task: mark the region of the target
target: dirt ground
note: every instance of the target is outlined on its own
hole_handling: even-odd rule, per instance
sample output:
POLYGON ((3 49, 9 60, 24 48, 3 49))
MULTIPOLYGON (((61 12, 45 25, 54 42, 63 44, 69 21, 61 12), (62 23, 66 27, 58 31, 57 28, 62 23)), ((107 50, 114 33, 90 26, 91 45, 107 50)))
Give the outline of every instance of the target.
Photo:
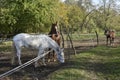
MULTIPOLYGON (((65 54, 66 62, 64 64, 60 64, 58 61, 54 62, 52 61, 48 63, 46 61, 47 65, 45 66, 43 66, 40 62, 40 66, 36 68, 35 69, 34 64, 32 64, 12 74, 2 79, 0 79, 1 80, 47 80, 48 75, 64 66, 68 65, 67 64, 67 62, 70 58, 71 60, 71 55, 74 55, 74 53, 73 49, 69 48, 65 48, 65 54)), ((0 54, 0 74, 2 74, 18 66, 17 62, 16 60, 16 65, 11 65, 11 52, 7 52, 5 53, 1 51, 0 54)), ((96 47, 96 43, 97 44, 94 40, 91 44, 91 42, 85 43, 87 42, 82 43, 84 42, 81 43, 80 41, 74 41, 73 43, 77 53, 81 53, 79 52, 83 51, 96 47)), ((37 51, 30 51, 26 50, 22 52, 22 59, 21 59, 23 63, 24 63, 36 57, 37 53, 37 51), (29 56, 28 54, 29 52, 29 56)), ((114 46, 118 46, 116 45, 119 44, 119 39, 118 39, 114 42, 116 42, 114 46)), ((100 42, 99 44, 105 45, 105 42, 100 42)))

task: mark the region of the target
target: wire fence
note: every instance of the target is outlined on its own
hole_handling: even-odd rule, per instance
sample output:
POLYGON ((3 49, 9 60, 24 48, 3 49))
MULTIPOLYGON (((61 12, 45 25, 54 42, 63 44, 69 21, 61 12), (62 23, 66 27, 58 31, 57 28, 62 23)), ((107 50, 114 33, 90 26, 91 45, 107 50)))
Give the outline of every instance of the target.
MULTIPOLYGON (((76 35, 78 34, 74 34, 70 35, 70 36, 72 40, 73 44, 73 45, 77 51, 77 53, 80 53, 82 49, 83 51, 85 46, 86 47, 92 48, 90 47, 94 48, 97 44, 97 41, 96 34, 82 34, 76 35)), ((65 42, 64 47, 65 45, 65 56, 66 60, 72 59, 71 58, 72 53, 73 55, 73 49, 71 48, 71 44, 69 39, 67 39, 67 34, 64 34, 63 36, 65 41, 63 42, 65 42)), ((16 71, 17 71, 31 64, 35 61, 39 59, 37 57, 25 63, 21 66, 16 67, 16 68, 9 71, 5 73, 0 75, 0 78, 2 78, 6 76, 7 75, 9 75, 15 72, 16 71)), ((104 35, 100 35, 99 38, 99 40, 100 44, 104 44, 105 46, 106 42, 106 37, 104 35)), ((0 43, 5 42, 12 41, 12 38, 0 38, 0 43)), ((115 41, 116 45, 118 43, 120 43, 120 39, 119 36, 116 36, 115 41)), ((69 74, 70 77, 75 77, 73 75, 69 74)), ((29 55, 25 52, 28 50, 26 50, 23 52, 27 54, 27 56, 29 55)), ((8 52, 10 52, 9 50, 8 52)), ((39 58, 41 58, 40 56, 39 58)))
POLYGON ((52 51, 53 50, 51 50, 47 52, 29 61, 17 67, 13 68, 13 69, 6 72, 0 75, 0 79, 1 79, 12 74, 13 73, 20 70, 25 67, 37 61, 41 58, 48 54, 48 53, 52 51))

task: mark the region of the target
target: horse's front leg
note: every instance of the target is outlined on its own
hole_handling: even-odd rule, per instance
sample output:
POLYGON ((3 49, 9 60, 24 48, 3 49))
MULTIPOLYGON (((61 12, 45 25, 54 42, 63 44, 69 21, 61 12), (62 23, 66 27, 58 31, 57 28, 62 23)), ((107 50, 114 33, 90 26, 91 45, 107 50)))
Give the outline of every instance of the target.
POLYGON ((112 38, 112 42, 114 46, 114 38, 112 38))
MULTIPOLYGON (((38 55, 38 56, 42 56, 40 55, 44 54, 44 49, 40 49, 38 55)), ((42 59, 42 60, 43 65, 47 65, 45 63, 45 57, 44 59, 45 55, 42 59)), ((37 60, 35 63, 35 67, 38 67, 39 65, 37 60)))
POLYGON ((108 36, 106 40, 106 45, 108 45, 108 36))
POLYGON ((111 38, 111 45, 114 45, 114 38, 111 38))
POLYGON ((42 60, 43 65, 46 66, 45 59, 45 57, 43 57, 42 60))

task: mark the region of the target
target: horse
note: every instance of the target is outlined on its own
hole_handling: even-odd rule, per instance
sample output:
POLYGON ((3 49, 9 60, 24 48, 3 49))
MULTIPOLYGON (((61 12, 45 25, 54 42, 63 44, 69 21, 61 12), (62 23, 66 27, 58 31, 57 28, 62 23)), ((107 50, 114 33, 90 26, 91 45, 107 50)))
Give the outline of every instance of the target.
MULTIPOLYGON (((56 41, 59 46, 60 46, 61 40, 60 32, 58 30, 57 21, 56 23, 52 23, 51 29, 48 35, 50 36, 48 37, 50 37, 55 41, 56 41)), ((50 52, 48 55, 48 61, 49 63, 51 56, 53 59, 53 61, 56 61, 56 56, 54 50, 52 55, 50 52)))
MULTIPOLYGON (((13 37, 13 45, 16 52, 16 55, 18 59, 19 65, 21 65, 22 64, 21 59, 21 51, 22 47, 24 47, 32 49, 37 49, 39 51, 37 56, 41 56, 39 55, 44 54, 44 51, 49 48, 51 48, 56 52, 57 58, 61 63, 64 63, 64 54, 63 49, 61 49, 59 45, 52 39, 47 35, 42 34, 40 35, 32 35, 25 33, 21 33, 16 35, 13 37)), ((15 57, 15 53, 12 58, 12 64, 14 64, 15 57)), ((46 65, 44 56, 42 59, 42 63, 45 65, 46 65)), ((38 65, 38 61, 35 62, 35 67, 39 66, 38 65)))
POLYGON ((107 46, 109 44, 108 40, 110 40, 110 44, 111 46, 114 42, 115 36, 115 31, 113 30, 105 29, 104 33, 106 37, 106 44, 107 46))

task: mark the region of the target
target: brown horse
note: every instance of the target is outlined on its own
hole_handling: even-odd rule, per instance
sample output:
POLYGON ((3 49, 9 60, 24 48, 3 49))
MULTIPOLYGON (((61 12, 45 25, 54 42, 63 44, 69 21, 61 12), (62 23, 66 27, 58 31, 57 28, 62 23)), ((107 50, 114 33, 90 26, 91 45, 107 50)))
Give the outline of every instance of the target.
POLYGON ((110 45, 112 45, 114 43, 115 35, 115 31, 113 30, 106 29, 104 33, 106 36, 106 45, 108 45, 109 44, 108 40, 110 40, 110 45))
MULTIPOLYGON (((59 31, 58 30, 57 21, 56 23, 52 23, 51 29, 48 35, 54 40, 55 40, 58 45, 60 46, 61 40, 61 36, 59 31)), ((52 55, 50 52, 48 55, 48 63, 52 57, 54 62, 55 60, 56 62, 56 56, 54 50, 52 55)))

